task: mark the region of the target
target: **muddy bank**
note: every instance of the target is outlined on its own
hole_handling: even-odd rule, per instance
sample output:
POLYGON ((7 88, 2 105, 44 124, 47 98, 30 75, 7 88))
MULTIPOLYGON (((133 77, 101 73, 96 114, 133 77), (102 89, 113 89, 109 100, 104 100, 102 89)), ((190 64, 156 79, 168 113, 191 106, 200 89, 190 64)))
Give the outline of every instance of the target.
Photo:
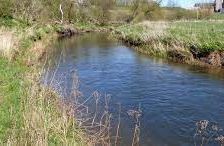
POLYGON ((85 33, 98 32, 108 32, 111 30, 106 28, 105 28, 98 26, 100 27, 92 28, 80 28, 76 26, 70 25, 64 25, 58 30, 57 31, 58 37, 61 38, 66 37, 70 37, 76 35, 80 35, 85 33))
POLYGON ((224 51, 217 51, 205 53, 201 53, 197 54, 195 52, 191 51, 194 57, 194 59, 195 59, 204 63, 208 64, 212 66, 219 67, 224 67, 224 51))

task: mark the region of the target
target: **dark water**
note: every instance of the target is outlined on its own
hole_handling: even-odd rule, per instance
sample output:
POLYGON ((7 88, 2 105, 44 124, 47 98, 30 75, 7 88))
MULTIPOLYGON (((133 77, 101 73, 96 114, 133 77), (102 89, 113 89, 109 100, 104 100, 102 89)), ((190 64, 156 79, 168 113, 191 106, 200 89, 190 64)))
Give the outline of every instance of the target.
POLYGON ((54 76, 53 86, 62 86, 61 92, 68 92, 72 84, 72 74, 77 71, 80 81, 80 87, 83 93, 87 94, 87 96, 96 90, 100 91, 102 94, 106 93, 111 95, 111 110, 116 120, 118 109, 117 103, 121 103, 122 107, 121 132, 121 146, 130 146, 134 125, 130 117, 127 116, 127 111, 131 109, 137 109, 140 103, 143 114, 141 118, 141 135, 140 140, 142 146, 185 146, 194 145, 193 136, 195 132, 195 125, 196 121, 207 119, 218 123, 224 128, 224 75, 222 71, 211 69, 210 70, 192 66, 176 64, 161 60, 151 58, 137 53, 131 49, 109 39, 106 35, 100 34, 88 34, 80 36, 76 36, 72 38, 59 41, 49 61, 56 64, 48 68, 48 75, 54 76))

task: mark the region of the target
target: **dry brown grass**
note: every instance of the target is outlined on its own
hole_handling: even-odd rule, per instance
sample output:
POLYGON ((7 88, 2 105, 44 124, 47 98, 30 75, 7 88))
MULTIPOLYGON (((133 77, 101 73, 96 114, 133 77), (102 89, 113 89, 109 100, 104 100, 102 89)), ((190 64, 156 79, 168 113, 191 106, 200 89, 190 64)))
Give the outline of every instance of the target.
POLYGON ((55 90, 48 87, 44 86, 39 83, 40 74, 33 74, 33 72, 30 74, 29 72, 26 76, 27 85, 26 85, 26 96, 22 97, 21 102, 21 109, 22 113, 21 128, 14 127, 14 128, 10 130, 10 136, 7 142, 8 145, 32 145, 37 146, 41 145, 45 146, 50 145, 67 145, 92 146, 96 145, 109 146, 113 145, 114 143, 118 143, 119 131, 119 124, 117 129, 116 140, 115 139, 111 132, 111 121, 112 115, 109 111, 109 106, 110 96, 108 95, 102 96, 99 92, 95 91, 91 96, 86 98, 79 90, 79 81, 76 75, 73 76, 73 80, 72 91, 69 97, 63 97, 58 94, 55 90), (91 112, 86 104, 88 102, 95 102, 95 111, 91 112), (99 100, 103 100, 103 109, 99 104, 99 100))
POLYGON ((147 41, 151 38, 153 38, 153 39, 161 37, 167 34, 167 30, 170 26, 170 23, 169 22, 161 21, 155 22, 146 21, 139 23, 140 24, 137 24, 141 26, 146 28, 144 29, 148 31, 143 32, 142 35, 143 39, 146 41, 147 41))
POLYGON ((5 57, 9 58, 10 60, 12 59, 14 54, 16 50, 16 46, 18 45, 18 39, 15 35, 14 31, 4 30, 6 29, 1 28, 0 31, 0 54, 5 57))
POLYGON ((60 96, 55 92, 51 89, 46 87, 41 86, 38 81, 38 75, 31 74, 31 75, 26 75, 27 79, 25 85, 26 89, 26 93, 24 97, 21 97, 20 103, 22 115, 21 121, 16 121, 21 123, 21 127, 15 127, 10 130, 10 136, 7 141, 7 145, 32 145, 37 146, 42 145, 40 146, 55 145, 74 145, 87 146, 88 138, 83 129, 79 126, 75 117, 75 113, 74 106, 67 103, 65 104, 60 96))

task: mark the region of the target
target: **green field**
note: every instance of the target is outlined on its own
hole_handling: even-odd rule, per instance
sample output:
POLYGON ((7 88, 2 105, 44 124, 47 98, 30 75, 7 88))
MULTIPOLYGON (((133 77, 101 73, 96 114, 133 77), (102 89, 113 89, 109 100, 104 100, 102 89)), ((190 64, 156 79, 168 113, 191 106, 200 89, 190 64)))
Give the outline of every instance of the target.
POLYGON ((181 21, 177 22, 147 22, 131 25, 125 25, 117 28, 116 30, 124 40, 127 40, 134 43, 147 44, 149 45, 153 43, 160 43, 166 45, 179 45, 189 48, 193 46, 202 52, 211 52, 216 50, 220 51, 224 50, 224 23, 221 21, 181 21))
POLYGON ((172 26, 168 29, 170 37, 175 40, 184 44, 189 47, 194 46, 197 48, 202 52, 211 52, 216 50, 220 51, 224 50, 224 24, 222 21, 197 21, 193 22, 177 22, 170 25, 172 26))

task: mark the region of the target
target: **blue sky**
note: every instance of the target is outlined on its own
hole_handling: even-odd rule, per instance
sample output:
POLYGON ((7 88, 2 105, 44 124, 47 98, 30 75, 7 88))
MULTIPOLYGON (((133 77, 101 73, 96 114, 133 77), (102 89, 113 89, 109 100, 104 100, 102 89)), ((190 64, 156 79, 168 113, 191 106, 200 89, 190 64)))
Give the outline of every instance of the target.
MULTIPOLYGON (((211 2, 214 0, 173 0, 174 2, 178 4, 178 6, 180 6, 186 8, 192 8, 193 7, 195 3, 202 2, 211 2)), ((166 3, 170 0, 163 0, 163 1, 162 5, 165 6, 168 4, 166 3)))

